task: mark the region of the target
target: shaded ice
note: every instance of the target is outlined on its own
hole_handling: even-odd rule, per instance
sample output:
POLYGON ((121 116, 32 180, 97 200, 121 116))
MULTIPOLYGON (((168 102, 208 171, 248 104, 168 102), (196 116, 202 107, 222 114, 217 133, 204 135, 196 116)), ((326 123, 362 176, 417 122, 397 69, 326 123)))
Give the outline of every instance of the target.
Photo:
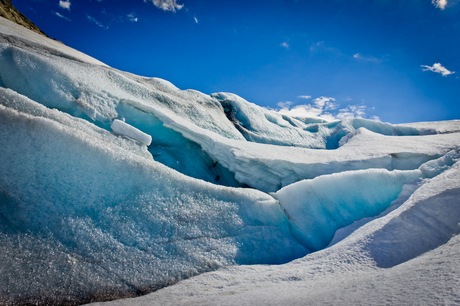
POLYGON ((377 215, 386 209, 398 196, 406 182, 417 179, 421 177, 421 171, 389 171, 382 169, 369 169, 371 170, 351 171, 321 176, 314 179, 301 181, 288 186, 275 193, 281 205, 295 228, 294 235, 302 244, 312 251, 317 251, 324 248, 329 244, 337 230, 350 224, 356 220, 377 215))
POLYGON ((460 244, 460 201, 460 164, 457 162, 448 170, 433 178, 429 179, 395 210, 362 226, 341 242, 321 251, 310 254, 302 258, 280 266, 240 266, 221 269, 215 272, 203 274, 142 297, 111 302, 109 305, 234 305, 240 304, 287 305, 305 304, 312 305, 337 304, 345 305, 368 304, 380 305, 393 304, 457 304, 460 293, 458 285, 458 276, 460 272, 460 257, 458 251, 460 244))

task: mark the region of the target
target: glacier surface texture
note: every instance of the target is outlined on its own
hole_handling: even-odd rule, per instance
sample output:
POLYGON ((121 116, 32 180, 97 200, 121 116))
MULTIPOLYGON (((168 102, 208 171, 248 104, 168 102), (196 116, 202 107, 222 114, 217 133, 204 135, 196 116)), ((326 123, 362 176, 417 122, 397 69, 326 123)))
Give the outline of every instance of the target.
POLYGON ((316 118, 296 118, 262 108, 230 93, 204 94, 194 90, 181 90, 165 80, 142 77, 114 69, 82 53, 0 18, 0 305, 42 304, 77 304, 114 300, 114 304, 155 305, 320 304, 327 303, 368 304, 368 298, 378 304, 395 303, 460 304, 460 120, 393 125, 359 118, 329 122, 316 118))

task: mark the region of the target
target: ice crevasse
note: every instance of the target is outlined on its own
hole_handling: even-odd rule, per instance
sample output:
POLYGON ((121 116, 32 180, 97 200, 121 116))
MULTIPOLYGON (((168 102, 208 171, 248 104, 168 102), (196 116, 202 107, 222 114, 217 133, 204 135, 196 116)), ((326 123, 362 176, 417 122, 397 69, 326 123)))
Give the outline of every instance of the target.
MULTIPOLYGON (((387 218, 416 192, 454 169, 459 159, 460 121, 395 125, 362 119, 327 122, 314 118, 294 118, 259 107, 233 94, 219 93, 208 95, 192 90, 181 90, 165 80, 137 76, 111 68, 87 56, 0 18, 0 304, 75 304, 141 295, 223 266, 257 264, 283 264, 325 248, 332 243, 346 244, 349 234, 373 218, 387 218)), ((411 255, 427 250, 414 247, 411 255)))

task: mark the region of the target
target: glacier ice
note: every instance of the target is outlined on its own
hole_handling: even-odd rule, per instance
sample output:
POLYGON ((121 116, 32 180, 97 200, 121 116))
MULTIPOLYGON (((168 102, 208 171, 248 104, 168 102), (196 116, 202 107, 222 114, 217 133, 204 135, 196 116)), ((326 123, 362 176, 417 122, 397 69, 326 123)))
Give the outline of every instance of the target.
POLYGON ((356 220, 377 215, 390 206, 391 202, 397 198, 404 184, 409 181, 421 178, 421 171, 417 170, 411 171, 390 171, 382 169, 367 169, 369 170, 352 171, 320 176, 314 179, 301 181, 285 187, 277 192, 276 196, 295 229, 294 236, 311 251, 317 251, 324 248, 329 244, 337 230, 350 224, 356 220))
POLYGON ((460 259, 458 251, 460 246, 460 211, 459 207, 460 177, 460 165, 458 161, 442 174, 427 180, 401 205, 393 211, 362 226, 345 239, 330 247, 283 265, 236 266, 221 269, 194 277, 139 298, 110 302, 109 305, 233 305, 237 304, 290 305, 304 304, 313 305, 337 304, 344 305, 369 304, 379 305, 434 304, 457 304, 459 291, 458 286, 458 276, 460 272, 460 259))
MULTIPOLYGON (((233 189, 218 186, 189 178, 153 161, 151 157, 139 154, 139 149, 124 148, 118 145, 119 138, 82 120, 51 110, 43 110, 42 106, 10 90, 1 89, 2 98, 13 99, 26 107, 14 109, 0 105, 0 214, 2 218, 1 245, 1 283, 0 296, 2 303, 64 303, 140 294, 195 274, 229 264, 283 263, 308 252, 290 235, 288 221, 278 204, 271 196, 252 189, 233 189), (60 117, 63 123, 51 119, 52 115, 60 117), (101 141, 95 133, 100 134, 106 141, 101 141), (30 279, 36 280, 31 288, 30 279)), ((137 142, 126 139, 125 143, 136 147, 137 142)))
POLYGON ((137 141, 143 144, 144 145, 148 146, 150 145, 152 141, 152 137, 149 135, 130 125, 120 120, 116 119, 112 122, 111 127, 112 131, 116 134, 122 136, 128 137, 137 141))
POLYGON ((262 292, 276 301, 284 300, 301 283, 315 291, 315 280, 324 285, 334 281, 339 270, 348 282, 347 271, 356 269, 372 275, 382 275, 380 269, 410 263, 416 256, 428 254, 459 233, 458 224, 460 120, 393 125, 364 119, 351 119, 329 122, 322 119, 290 117, 258 106, 230 93, 205 94, 192 90, 181 90, 165 80, 141 77, 114 69, 90 57, 0 18, 0 304, 73 304, 140 295, 180 282, 154 294, 155 303, 174 304, 180 299, 186 302, 196 294, 218 302, 253 301, 258 297, 251 292, 262 292), (252 270, 261 286, 249 284, 245 279, 252 270), (272 290, 275 283, 284 283, 287 294, 272 290), (226 293, 215 300, 214 290, 226 293), (177 299, 165 301, 171 291, 177 299))

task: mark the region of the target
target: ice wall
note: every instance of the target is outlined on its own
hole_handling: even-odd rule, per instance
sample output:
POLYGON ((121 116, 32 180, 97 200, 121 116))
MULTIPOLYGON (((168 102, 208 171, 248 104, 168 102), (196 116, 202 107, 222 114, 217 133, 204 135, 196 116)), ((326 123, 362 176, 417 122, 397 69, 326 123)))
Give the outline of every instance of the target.
POLYGON ((10 90, 0 88, 0 198, 0 238, 1 276, 0 303, 70 303, 134 295, 173 283, 182 278, 230 264, 281 263, 305 254, 306 250, 290 235, 288 221, 277 202, 270 196, 255 190, 221 187, 189 178, 152 160, 136 141, 120 138, 83 120, 74 118, 59 111, 48 109, 10 90))

